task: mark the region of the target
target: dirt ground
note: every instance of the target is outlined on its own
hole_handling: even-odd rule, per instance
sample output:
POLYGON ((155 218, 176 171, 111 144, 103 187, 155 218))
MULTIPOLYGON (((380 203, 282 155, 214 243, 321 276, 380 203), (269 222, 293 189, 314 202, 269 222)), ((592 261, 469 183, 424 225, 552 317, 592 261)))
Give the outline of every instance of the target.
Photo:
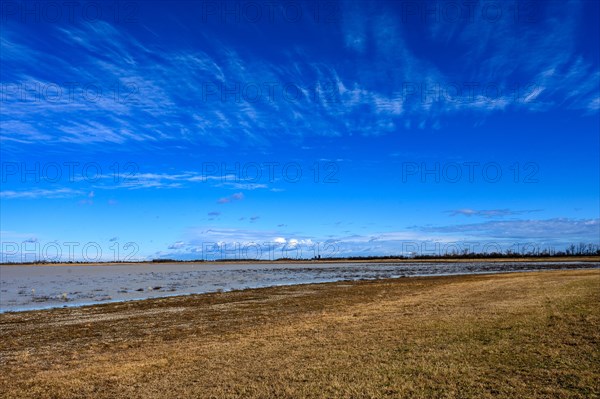
POLYGON ((576 270, 486 275, 417 278, 304 285, 176 297, 84 307, 0 314, 0 390, 2 398, 302 398, 404 398, 487 398, 589 398, 600 397, 600 270, 576 270))

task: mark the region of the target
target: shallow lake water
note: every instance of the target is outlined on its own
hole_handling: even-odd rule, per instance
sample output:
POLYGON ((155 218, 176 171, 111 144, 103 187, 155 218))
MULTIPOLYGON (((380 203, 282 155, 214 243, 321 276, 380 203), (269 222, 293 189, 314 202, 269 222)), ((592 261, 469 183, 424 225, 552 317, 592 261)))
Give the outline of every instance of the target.
POLYGON ((56 307, 73 306, 181 295, 295 284, 421 276, 429 276, 568 269, 600 269, 600 262, 481 262, 448 263, 297 263, 291 264, 211 263, 167 263, 107 266, 103 265, 69 266, 0 266, 0 312, 30 310, 56 307))

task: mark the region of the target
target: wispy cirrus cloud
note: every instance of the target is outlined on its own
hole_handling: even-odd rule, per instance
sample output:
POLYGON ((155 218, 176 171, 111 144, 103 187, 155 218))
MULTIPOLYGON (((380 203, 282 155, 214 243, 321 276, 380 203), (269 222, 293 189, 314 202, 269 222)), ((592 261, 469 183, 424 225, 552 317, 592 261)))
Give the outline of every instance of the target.
MULTIPOLYGON (((240 142, 263 146, 280 137, 297 138, 316 135, 383 134, 410 127, 440 128, 443 118, 460 113, 484 116, 510 108, 534 111, 568 108, 595 113, 599 107, 597 90, 600 74, 592 61, 578 51, 576 40, 582 2, 570 2, 566 8, 550 2, 543 7, 543 20, 534 25, 516 23, 510 18, 502 18, 496 24, 479 19, 468 23, 435 21, 420 26, 426 34, 421 39, 431 46, 446 45, 457 57, 441 61, 423 55, 408 36, 406 27, 392 5, 354 2, 344 8, 340 25, 331 24, 332 40, 340 40, 345 47, 344 54, 353 57, 352 66, 326 57, 318 60, 307 46, 301 45, 274 60, 265 55, 251 54, 230 44, 220 43, 207 30, 205 46, 181 46, 159 51, 150 43, 137 38, 136 32, 101 21, 56 27, 48 31, 44 44, 57 50, 52 55, 12 26, 6 29, 0 42, 6 73, 3 79, 2 139, 11 144, 34 143, 41 139, 48 143, 95 144, 143 143, 151 146, 164 141, 179 141, 224 146, 240 142), (44 74, 30 66, 42 63, 46 65, 44 74), (68 82, 76 82, 74 99, 70 94, 68 82), (47 93, 40 99, 32 98, 31 91, 47 93), (70 60, 74 53, 78 56, 77 68, 70 60), (49 95, 57 86, 63 95, 49 95)), ((485 4, 475 4, 473 12, 479 16, 485 4)))
MULTIPOLYGON (((143 173, 127 171, 119 175, 108 174, 98 174, 92 181, 83 176, 77 176, 70 179, 70 187, 56 187, 59 183, 53 184, 44 183, 50 188, 32 188, 17 190, 0 190, 0 198, 7 199, 33 199, 83 197, 78 203, 82 205, 92 205, 97 190, 128 190, 187 189, 203 185, 215 189, 244 190, 269 189, 268 185, 264 183, 252 183, 250 179, 231 174, 212 175, 202 172, 191 171, 175 173, 143 173)), ((224 203, 243 199, 243 192, 238 192, 230 196, 221 198, 218 203, 224 203)), ((21 183, 25 187, 34 185, 34 178, 30 182, 24 179, 21 183)), ((113 200, 109 200, 110 206, 117 203, 113 200)), ((12 187, 16 182, 12 181, 12 187)))
POLYGON ((75 197, 85 195, 83 191, 66 188, 59 188, 55 189, 37 189, 17 191, 8 190, 4 191, 0 191, 0 198, 7 199, 45 199, 64 198, 75 197))
MULTIPOLYGON (((366 44, 377 51, 376 57, 370 56, 368 62, 374 66, 362 69, 359 60, 357 71, 360 75, 360 93, 383 92, 374 88, 381 87, 381 80, 385 79, 389 99, 395 89, 400 99, 403 121, 406 126, 436 127, 444 117, 460 113, 484 116, 507 109, 518 109, 537 112, 565 107, 588 112, 597 108, 597 88, 600 83, 600 73, 593 59, 585 58, 579 52, 576 39, 580 25, 583 2, 570 1, 567 10, 561 4, 553 2, 537 5, 533 11, 537 20, 534 25, 510 16, 509 10, 504 9, 502 17, 495 21, 484 20, 486 3, 473 3, 474 20, 444 18, 442 14, 421 19, 421 14, 412 15, 413 25, 407 24, 405 19, 377 11, 378 7, 367 3, 346 10, 349 22, 360 18, 361 24, 348 24, 344 26, 345 37, 350 38, 355 34, 370 41, 366 44), (454 56, 437 59, 421 55, 423 47, 442 45, 454 56), (408 27, 425 33, 418 42, 407 40, 408 27), (395 71, 385 76, 373 74, 373 69, 395 71), (359 34, 366 31, 372 35, 359 34)), ((393 117, 387 121, 396 127, 402 126, 393 117)), ((430 7, 441 12, 444 4, 435 4, 430 7)), ((412 4, 422 13, 428 7, 412 4)), ((353 87, 346 79, 343 85, 353 87)))
POLYGON ((237 190, 249 190, 264 189, 268 188, 268 185, 263 183, 236 182, 226 182, 218 184, 215 186, 229 188, 237 190))
POLYGON ((519 210, 501 209, 479 210, 472 209, 468 208, 445 211, 451 215, 449 216, 455 216, 460 215, 469 217, 474 216, 484 217, 486 218, 511 216, 525 214, 536 212, 538 212, 541 210, 519 210))

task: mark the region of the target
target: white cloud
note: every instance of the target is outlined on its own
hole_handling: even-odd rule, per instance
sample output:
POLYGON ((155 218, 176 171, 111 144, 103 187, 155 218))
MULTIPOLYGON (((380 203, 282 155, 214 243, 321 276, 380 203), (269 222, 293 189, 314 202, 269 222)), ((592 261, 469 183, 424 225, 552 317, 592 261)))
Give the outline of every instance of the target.
POLYGON ((600 235, 600 219, 582 219, 555 218, 542 220, 523 220, 491 221, 479 223, 439 226, 422 227, 417 229, 424 233, 461 234, 467 237, 492 240, 497 239, 527 240, 534 241, 538 240, 547 241, 559 241, 564 243, 597 242, 600 235))
POLYGON ((168 246, 168 249, 180 249, 185 247, 186 243, 182 241, 178 241, 168 246))
MULTIPOLYGON (((511 18, 503 18, 496 24, 478 18, 475 22, 441 27, 432 22, 431 35, 422 40, 462 51, 442 65, 435 59, 425 56, 406 39, 401 19, 393 15, 391 6, 355 1, 341 7, 343 14, 341 25, 341 41, 357 56, 351 74, 342 65, 320 63, 303 50, 295 50, 278 63, 236 52, 231 46, 222 45, 213 55, 199 49, 158 51, 149 44, 142 43, 124 30, 105 22, 87 23, 77 27, 57 28, 51 39, 63 41, 64 53, 78 53, 89 68, 75 68, 61 53, 43 54, 9 28, 0 41, 4 58, 13 71, 30 71, 13 75, 7 84, 48 86, 58 82, 48 82, 29 66, 44 62, 48 71, 57 76, 69 76, 69 81, 100 84, 105 94, 92 101, 78 99, 70 102, 66 95, 55 101, 20 101, 16 92, 4 93, 2 138, 6 143, 21 144, 34 142, 88 144, 142 142, 152 145, 160 141, 175 139, 221 146, 241 143, 264 145, 283 136, 293 138, 307 135, 384 134, 410 124, 409 119, 421 120, 422 126, 441 127, 445 116, 461 112, 475 112, 481 116, 513 107, 533 111, 573 108, 595 113, 600 108, 597 90, 600 75, 591 62, 577 53, 576 39, 581 3, 574 2, 565 7, 550 3, 543 9, 549 16, 535 25, 515 24, 511 18), (405 83, 430 88, 437 84, 445 87, 457 81, 478 82, 481 91, 486 84, 493 83, 503 92, 496 98, 479 93, 465 101, 456 101, 441 96, 435 101, 422 101, 422 89, 414 96, 406 96, 405 83), (277 82, 279 86, 275 100, 264 90, 260 101, 222 100, 221 91, 229 85, 261 85, 267 82, 277 82), (283 85, 292 81, 302 94, 291 102, 283 97, 283 85), (515 74, 522 85, 536 83, 532 89, 523 91, 516 101, 511 90, 515 74), (220 88, 215 96, 207 96, 207 83, 220 88), (114 83, 121 87, 117 97, 112 94, 114 83), (367 60, 367 49, 374 50, 367 60)), ((482 3, 473 12, 481 14, 482 3)), ((249 184, 248 189, 265 188, 249 184)))
POLYGON ((234 201, 239 201, 244 199, 244 194, 240 192, 239 193, 235 193, 230 196, 221 198, 217 201, 217 203, 222 204, 228 203, 234 201))
POLYGON ((8 190, 0 192, 0 198, 9 199, 15 199, 19 198, 26 199, 36 199, 40 198, 44 199, 65 198, 73 197, 77 196, 84 195, 84 192, 67 188, 62 188, 58 189, 35 189, 24 191, 16 191, 8 190))
POLYGON ((481 210, 477 210, 466 208, 465 209, 461 209, 446 211, 452 216, 461 215, 469 217, 472 216, 479 216, 488 218, 495 217, 502 217, 523 214, 535 212, 539 212, 541 210, 519 210, 501 209, 481 210))

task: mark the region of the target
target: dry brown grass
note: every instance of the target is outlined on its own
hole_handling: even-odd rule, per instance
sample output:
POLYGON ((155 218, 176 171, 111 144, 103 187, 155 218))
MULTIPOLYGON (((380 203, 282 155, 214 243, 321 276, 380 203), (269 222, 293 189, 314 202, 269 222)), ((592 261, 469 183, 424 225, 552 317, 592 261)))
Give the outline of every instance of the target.
POLYGON ((228 398, 232 397, 261 398, 333 397, 356 398, 406 397, 517 398, 591 398, 600 396, 600 271, 586 270, 431 278, 420 278, 282 287, 75 308, 0 315, 0 396, 8 398, 134 398, 228 398))

